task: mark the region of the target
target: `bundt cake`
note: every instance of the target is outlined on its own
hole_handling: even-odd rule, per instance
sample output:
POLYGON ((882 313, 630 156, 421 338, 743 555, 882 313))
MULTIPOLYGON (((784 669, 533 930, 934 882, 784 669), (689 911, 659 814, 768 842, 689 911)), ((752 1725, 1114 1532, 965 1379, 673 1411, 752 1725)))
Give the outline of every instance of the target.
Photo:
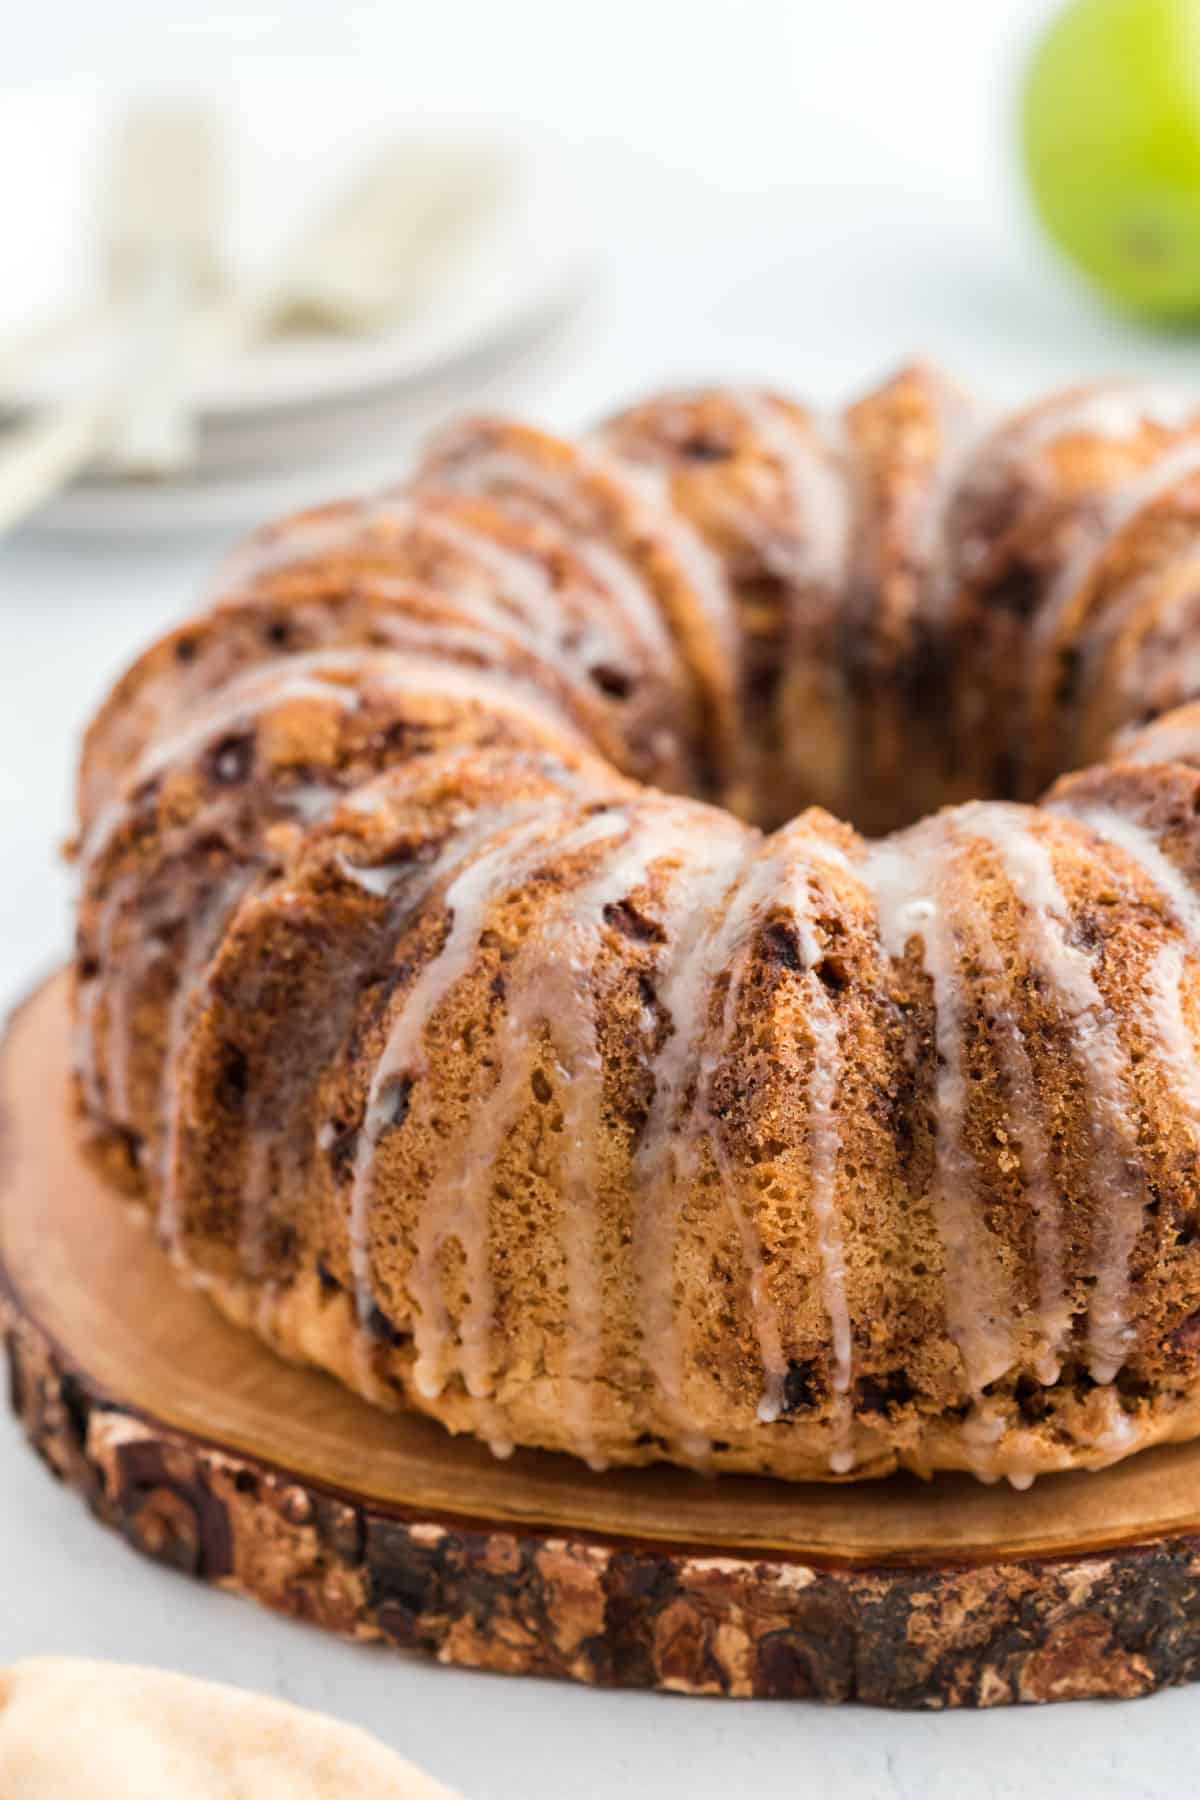
POLYGON ((259 533, 226 565, 209 608, 147 651, 120 681, 86 735, 80 782, 76 1096, 88 1152, 154 1222, 178 1269, 282 1353, 332 1371, 378 1404, 414 1407, 491 1443, 569 1450, 596 1466, 662 1461, 812 1480, 958 1468, 1024 1485, 1039 1471, 1108 1464, 1149 1443, 1200 1433, 1200 550, 1200 407, 1130 385, 1079 388, 999 422, 940 374, 917 366, 831 419, 770 391, 675 393, 627 410, 578 444, 499 420, 449 430, 401 490, 304 514, 259 533))

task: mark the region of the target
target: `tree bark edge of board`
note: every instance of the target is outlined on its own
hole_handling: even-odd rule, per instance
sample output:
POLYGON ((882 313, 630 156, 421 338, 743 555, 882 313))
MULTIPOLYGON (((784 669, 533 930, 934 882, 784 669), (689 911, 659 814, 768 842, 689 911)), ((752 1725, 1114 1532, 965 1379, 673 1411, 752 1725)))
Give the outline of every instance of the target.
POLYGON ((42 1461, 131 1545, 156 1561, 339 1634, 431 1653, 443 1662, 507 1673, 563 1677, 592 1684, 735 1697, 809 1698, 924 1709, 1138 1695, 1200 1677, 1200 1538, 1180 1537, 1101 1555, 939 1568, 839 1568, 583 1539, 556 1531, 489 1529, 383 1511, 235 1452, 173 1432, 96 1389, 82 1370, 68 1366, 10 1295, 2 1304, 13 1408, 42 1461))

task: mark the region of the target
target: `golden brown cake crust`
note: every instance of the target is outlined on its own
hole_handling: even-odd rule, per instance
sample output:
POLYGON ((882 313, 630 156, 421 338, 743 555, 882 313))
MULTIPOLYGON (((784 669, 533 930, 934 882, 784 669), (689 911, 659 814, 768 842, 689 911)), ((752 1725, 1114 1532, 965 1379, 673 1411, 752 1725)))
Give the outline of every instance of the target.
POLYGON ((82 888, 77 969, 79 1113, 92 1153, 153 1215, 180 1271, 283 1353, 327 1367, 382 1405, 415 1407, 493 1444, 562 1448, 600 1465, 657 1460, 820 1480, 963 1467, 987 1480, 1104 1463, 1200 1427, 1200 707, 1195 564, 1200 440, 1182 402, 1119 384, 1072 391, 998 423, 938 372, 914 367, 831 419, 768 389, 662 395, 615 417, 580 446, 501 420, 444 433, 407 490, 318 510, 261 532, 226 566, 212 607, 149 650, 118 684, 87 735, 80 780, 82 888))

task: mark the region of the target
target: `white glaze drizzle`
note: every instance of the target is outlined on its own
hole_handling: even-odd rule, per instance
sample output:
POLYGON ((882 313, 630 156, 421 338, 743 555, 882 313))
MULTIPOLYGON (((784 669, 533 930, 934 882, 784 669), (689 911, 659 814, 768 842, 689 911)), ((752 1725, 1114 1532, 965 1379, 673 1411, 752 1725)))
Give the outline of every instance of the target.
POLYGON ((707 1017, 710 989, 719 969, 720 925, 724 907, 743 873, 746 858, 759 841, 755 833, 720 814, 709 832, 698 838, 671 894, 667 950, 654 976, 658 1002, 670 1023, 668 1034, 649 1064, 653 1080, 652 1100, 633 1158, 633 1259, 638 1287, 643 1357, 683 1458, 704 1467, 711 1453, 708 1439, 693 1426, 684 1403, 683 1354, 676 1313, 674 1259, 684 1176, 676 1135, 680 1109, 697 1069, 699 1050, 697 1039, 707 1017))
POLYGON ((1193 766, 1200 763, 1200 702, 1191 702, 1179 710, 1179 717, 1174 711, 1145 728, 1136 728, 1116 738, 1112 760, 1142 764, 1155 764, 1176 761, 1193 766))
POLYGON ((952 555, 949 529, 955 500, 965 482, 969 484, 976 457, 988 450, 992 435, 991 421, 981 408, 952 384, 935 380, 933 417, 938 436, 936 452, 927 474, 924 493, 914 503, 910 528, 912 546, 906 559, 919 571, 920 581, 915 612, 943 627, 959 596, 960 561, 952 555))
MULTIPOLYGON (((567 1283, 567 1313, 564 1352, 563 1413, 575 1450, 595 1468, 604 1466, 595 1438, 593 1406, 602 1339, 602 1290, 597 1254, 597 1211, 601 1184, 600 1125, 603 1115, 603 1063, 591 984, 607 909, 644 883, 652 863, 688 854, 697 822, 690 808, 643 802, 631 823, 619 813, 606 815, 611 840, 600 840, 601 857, 593 871, 549 903, 532 934, 506 972, 507 1006, 495 1037, 497 1079, 443 1188, 449 1199, 440 1234, 487 1246, 488 1174, 527 1103, 540 1033, 545 1030, 561 1072, 562 1156, 559 1183, 567 1283)), ((489 1351, 493 1320, 490 1283, 480 1278, 471 1282, 471 1302, 461 1328, 463 1374, 469 1393, 490 1393, 489 1351)))
MULTIPOLYGON (((538 808, 526 806, 478 822, 452 839, 440 858, 423 872, 431 884, 450 868, 456 869, 442 899, 450 925, 441 951, 425 964, 394 1018, 372 1072, 363 1119, 359 1127, 348 1208, 349 1250, 358 1319, 365 1324, 375 1304, 370 1253, 370 1202, 376 1146, 389 1117, 388 1090, 399 1077, 417 1080, 428 1068, 423 1035, 431 1015, 469 967, 494 885, 506 877, 517 853, 532 842, 545 839, 549 821, 538 808)), ((416 1385, 424 1393, 423 1376, 418 1372, 416 1385)))
POLYGON ((1161 949, 1150 964, 1147 975, 1156 1038, 1164 1069, 1168 1074, 1171 1096, 1180 1102, 1194 1139, 1200 1141, 1200 1056, 1194 1031, 1185 1013, 1183 1000, 1187 961, 1183 946, 1171 943, 1161 949))
POLYGON ((522 456, 517 448, 495 448, 479 443, 464 463, 436 463, 431 477, 460 491, 488 493, 503 501, 510 495, 560 523, 565 519, 580 535, 570 546, 600 582, 617 596, 622 609, 637 616, 643 633, 666 630, 671 646, 670 627, 646 578, 627 553, 609 541, 590 489, 599 481, 611 487, 629 508, 632 530, 639 539, 664 541, 686 578, 725 666, 736 667, 740 653, 732 595, 719 560, 672 507, 666 475, 624 463, 591 446, 576 446, 569 467, 552 470, 533 456, 522 456))
MULTIPOLYGON (((425 536, 464 562, 476 579, 466 579, 466 569, 444 570, 432 587, 477 622, 503 633, 505 637, 535 654, 574 665, 587 658, 589 643, 594 657, 614 655, 614 640, 592 616, 587 619, 583 643, 566 652, 561 641, 562 612, 543 564, 533 555, 516 550, 479 526, 427 503, 421 510, 417 500, 432 498, 409 492, 390 495, 380 516, 390 524, 425 536)), ((401 577, 402 593, 412 587, 412 576, 405 570, 401 577)), ((404 551, 413 547, 387 545, 384 554, 398 548, 404 551)))
MULTIPOLYGON (((955 815, 942 815, 870 847, 860 873, 875 895, 881 948, 893 960, 901 960, 912 937, 922 940, 922 964, 930 981, 938 1062, 935 1080, 937 1134, 931 1205, 944 1256, 943 1288, 947 1328, 962 1357, 965 1379, 974 1397, 976 1422, 983 1389, 1009 1371, 1015 1360, 1013 1311, 1005 1277, 979 1206, 979 1170, 966 1141, 967 1091, 964 990, 958 950, 958 887, 962 877, 951 866, 958 847, 950 823, 955 815)), ((977 1474, 988 1474, 987 1442, 971 1447, 971 1418, 963 1427, 977 1474)))
POLYGON ((320 650, 255 665, 205 703, 180 729, 150 742, 125 781, 123 789, 95 818, 80 852, 83 863, 95 862, 128 814, 145 783, 163 771, 205 751, 216 738, 235 729, 248 731, 263 714, 294 701, 311 699, 333 704, 345 713, 357 710, 373 687, 384 694, 459 699, 534 722, 551 735, 586 748, 573 722, 530 682, 497 668, 479 669, 443 662, 431 655, 374 648, 320 650))
MULTIPOLYGON (((959 916, 972 942, 972 957, 986 994, 994 1047, 1008 1099, 1006 1127, 1019 1158, 1025 1192, 1034 1214, 1038 1302, 1032 1367, 1038 1379, 1049 1386, 1057 1381, 1071 1332, 1071 1307, 1066 1278, 1061 1195, 1054 1175, 1050 1147, 1044 1124, 1044 1105, 1025 1037, 1012 1006, 1006 969, 996 946, 990 923, 973 894, 963 891, 958 899, 959 916)), ((1005 1454, 1011 1463, 1011 1433, 1005 1454)))
POLYGON ((457 491, 485 493, 502 505, 515 492, 535 508, 540 522, 563 527, 573 553, 636 629, 638 636, 666 660, 674 660, 675 649, 660 609, 647 581, 629 558, 598 534, 597 521, 589 515, 581 520, 577 503, 581 494, 569 476, 553 473, 533 459, 523 459, 517 451, 475 448, 465 468, 440 465, 433 471, 434 482, 446 482, 457 491), (582 538, 572 534, 567 525, 588 534, 582 538))
POLYGON ((1140 1434, 1135 1420, 1122 1409, 1119 1391, 1114 1387, 1106 1387, 1094 1395, 1092 1400, 1103 1413, 1104 1424, 1091 1435, 1091 1450, 1106 1453, 1106 1466, 1129 1454, 1136 1446, 1140 1434))
MULTIPOLYGON (((1153 1004, 1147 1015, 1173 1098, 1181 1100, 1193 1134, 1200 1139, 1200 1059, 1182 1009, 1182 984, 1185 972, 1185 956, 1181 945, 1174 943, 1163 946, 1150 966, 1148 977, 1153 1004)), ((1188 879, 1144 826, 1114 808, 1098 804, 1075 805, 1069 794, 1050 803, 1050 810, 1068 815, 1119 850, 1140 868, 1157 892, 1163 895, 1193 948, 1200 946, 1200 900, 1188 879)))
POLYGON ((286 807, 290 815, 298 821, 306 825, 314 824, 327 816, 338 798, 336 791, 327 784, 310 780, 305 780, 285 789, 281 789, 279 795, 280 804, 286 807))
POLYGON ((382 898, 387 896, 397 881, 412 870, 411 860, 403 859, 372 865, 355 864, 342 853, 338 858, 338 867, 345 877, 371 895, 382 898))
POLYGON ((735 1226, 748 1283, 752 1321, 765 1380, 756 1413, 761 1423, 772 1423, 781 1416, 787 1370, 778 1311, 770 1295, 761 1238, 744 1202, 742 1172, 725 1149, 714 1101, 714 1083, 736 1029, 738 1005, 756 931, 761 925, 763 908, 777 893, 781 872, 779 860, 771 854, 752 864, 727 910, 715 944, 715 974, 730 968, 716 1044, 707 1041, 705 1010, 696 1023, 700 1052, 696 1097, 689 1116, 683 1123, 677 1167, 688 1180, 699 1168, 701 1145, 706 1145, 719 1171, 722 1197, 735 1226))
POLYGON ((220 735, 247 728, 257 716, 270 707, 308 699, 331 702, 346 712, 356 710, 361 698, 352 687, 319 678, 312 669, 327 666, 330 659, 315 653, 311 659, 289 658, 258 665, 214 696, 207 696, 203 705, 185 716, 185 724, 164 736, 151 738, 126 778, 120 792, 102 808, 90 825, 79 853, 84 865, 96 861, 129 813, 142 787, 171 766, 201 753, 220 735))
POLYGON ((1071 817, 1106 842, 1114 845, 1140 868, 1154 888, 1164 896, 1176 918, 1192 941, 1200 943, 1200 900, 1184 874, 1164 852, 1152 834, 1128 815, 1102 803, 1088 802, 1077 804, 1069 793, 1048 802, 1047 810, 1071 817))
MULTIPOLYGON (((444 1204, 421 1211, 408 1286, 413 1301, 414 1383, 429 1398, 440 1393, 449 1374, 448 1356, 454 1336, 442 1296, 438 1254, 452 1237, 460 1243, 466 1266, 469 1301, 460 1329, 462 1371, 467 1390, 476 1400, 489 1397, 493 1389, 489 1361, 492 1322, 492 1289, 488 1259, 490 1187, 484 1194, 479 1170, 492 1167, 502 1140, 497 1134, 512 1096, 511 1079, 504 1074, 505 1028, 501 1027, 497 1051, 500 1069, 499 1086, 475 1120, 462 1156, 455 1160, 450 1176, 437 1184, 444 1204)), ((608 811, 595 814, 556 839, 514 842, 509 853, 486 869, 484 883, 475 887, 463 945, 464 958, 472 958, 488 905, 502 892, 521 886, 540 861, 584 851, 612 839, 624 829, 622 816, 608 811)), ((404 1028, 420 1042, 434 1007, 426 1004, 404 1028)), ((506 981, 520 1006, 520 972, 507 971, 506 981)), ((449 991, 436 975, 432 992, 439 998, 449 991)), ((458 907, 448 889, 445 903, 458 907)), ((522 1025, 527 1031, 535 1021, 525 1018, 522 1025)))
POLYGON ((820 954, 810 914, 795 908, 800 933, 802 953, 807 963, 810 997, 809 1026, 813 1039, 813 1064, 808 1083, 808 1106, 810 1203, 814 1216, 821 1275, 822 1299, 831 1332, 833 1417, 829 1466, 835 1474, 849 1474, 855 1463, 853 1405, 853 1336, 847 1289, 847 1272, 837 1182, 841 1137, 837 1108, 838 1076, 841 1047, 840 1027, 835 1007, 813 970, 820 954))
POLYGON ((763 559, 793 582, 820 586, 836 597, 844 584, 850 549, 851 513, 849 488, 844 467, 828 448, 835 431, 834 422, 809 417, 806 430, 786 406, 760 390, 739 390, 730 397, 762 448, 775 463, 781 477, 790 512, 799 532, 795 541, 785 546, 774 541, 773 534, 764 534, 763 559))
POLYGON ((1140 514, 1168 495, 1175 486, 1200 470, 1200 440, 1189 439, 1173 446, 1133 477, 1113 488, 1093 518, 1083 515, 1074 548, 1054 576, 1032 622, 1032 638, 1035 654, 1042 651, 1057 638, 1065 615, 1076 595, 1093 579, 1109 550, 1140 514))
MULTIPOLYGON (((501 583, 501 595, 448 578, 436 588, 483 622, 497 625, 532 649, 545 653, 551 632, 562 623, 556 595, 538 558, 488 535, 482 525, 437 507, 435 495, 418 490, 390 490, 297 530, 256 546, 252 540, 224 566, 218 585, 240 585, 270 571, 359 546, 370 549, 370 533, 380 527, 388 534, 416 528, 470 560, 501 583), (505 604, 505 599, 519 602, 521 615, 505 604)), ((616 607, 639 643, 655 660, 672 655, 670 640, 660 612, 643 584, 623 568, 614 582, 606 579, 613 566, 596 564, 606 602, 616 607)), ((435 470, 430 481, 436 494, 440 476, 448 489, 470 491, 472 483, 456 479, 454 470, 435 470)), ((603 619, 591 616, 586 628, 611 644, 603 619)), ((385 559, 394 547, 383 535, 377 551, 385 559)))
MULTIPOLYGON (((560 644, 563 616, 557 595, 541 560, 519 553, 466 521, 435 514, 432 519, 444 540, 461 548, 501 582, 505 590, 520 600, 530 634, 541 649, 563 654, 560 644)), ((571 661, 588 662, 602 656, 622 658, 622 641, 603 628, 604 620, 595 616, 600 607, 614 608, 642 653, 660 665, 671 653, 669 638, 660 611, 641 582, 630 580, 626 571, 614 581, 601 580, 586 615, 586 625, 579 644, 572 649, 571 661)), ((506 610, 502 616, 511 622, 513 615, 506 610)), ((563 539, 574 553, 576 547, 563 539)))
POLYGON ((1137 1129, 1125 1090, 1129 1061, 1110 1007, 1098 986, 1095 957, 1072 941, 1074 921, 1047 848, 1032 827, 1033 813, 1020 807, 976 804, 961 809, 959 817, 973 834, 986 840, 998 857, 1007 879, 1026 909, 1026 935, 1035 962, 1049 982, 1074 1033, 1078 1065, 1090 1099, 1094 1195, 1106 1197, 1104 1237, 1099 1228, 1089 1326, 1088 1356, 1091 1375, 1101 1384, 1110 1382, 1121 1367, 1131 1336, 1127 1315, 1130 1258, 1143 1220, 1146 1194, 1144 1177, 1137 1159, 1137 1129))
POLYGON ((223 595, 248 586, 263 575, 309 560, 322 560, 332 553, 346 550, 359 543, 378 525, 387 525, 397 510, 390 496, 370 494, 293 516, 283 522, 283 529, 274 526, 255 532, 235 547, 218 567, 212 592, 223 595))
POLYGON ((1148 423, 1170 432, 1182 431, 1200 412, 1200 403, 1184 393, 1150 384, 1128 381, 1097 383, 1080 392, 1060 397, 1057 403, 1040 408, 1016 426, 1011 438, 1026 448, 1038 448, 1062 438, 1083 435, 1121 441, 1134 436, 1148 423))
MULTIPOLYGON (((499 894, 519 886, 543 858, 562 845, 553 838, 554 814, 544 803, 514 807, 480 820, 451 840, 436 863, 423 871, 426 884, 455 869, 441 900, 451 922, 441 950, 424 966, 393 1020, 372 1073, 363 1120, 358 1134, 348 1206, 349 1251, 360 1330, 360 1374, 366 1386, 371 1384, 371 1344, 367 1329, 375 1302, 371 1260, 371 1199, 376 1148, 389 1119, 391 1086, 401 1076, 414 1082, 429 1071, 424 1037, 434 1013, 460 979, 470 970, 488 908, 499 894)), ((419 1392, 432 1399, 442 1390, 436 1351, 449 1332, 436 1261, 437 1223, 430 1208, 423 1208, 418 1223, 417 1246, 407 1282, 414 1307, 412 1326, 416 1359, 412 1377, 419 1392)), ((575 836, 583 840, 612 828, 602 812, 578 826, 575 836)), ((497 1454, 505 1454, 507 1441, 483 1419, 497 1454)))
MULTIPOLYGON (((1061 398, 1054 406, 1036 409, 1027 417, 978 435, 964 447, 981 459, 991 456, 1006 481, 1011 481, 1014 463, 1061 438, 1086 433, 1116 440, 1133 437, 1143 424, 1152 423, 1169 432, 1181 432, 1199 409, 1181 396, 1134 382, 1098 385, 1061 398)), ((1083 517, 1074 547, 1052 579, 1032 623, 1034 646, 1043 647, 1055 638, 1062 617, 1079 588, 1087 582, 1113 542, 1137 514, 1200 465, 1200 444, 1194 438, 1173 444, 1141 472, 1116 486, 1105 496, 1094 518, 1083 517)), ((944 618, 956 599, 957 587, 946 558, 940 557, 931 587, 933 616, 944 618)), ((948 462, 955 481, 962 472, 965 456, 961 451, 948 462)), ((941 500, 933 510, 942 518, 949 491, 943 483, 941 500)))
POLYGON ((714 1105, 714 1083, 736 1028, 738 1008, 758 936, 767 919, 778 912, 794 925, 803 962, 812 1062, 806 1089, 809 1172, 808 1202, 813 1215, 823 1304, 831 1333, 833 1418, 830 1468, 841 1475, 853 1467, 852 1332, 846 1289, 845 1251, 838 1213, 837 1172, 841 1140, 837 1109, 838 1074, 841 1064, 840 1028, 836 1011, 816 971, 824 953, 816 932, 810 883, 832 869, 849 872, 849 861, 836 845, 804 834, 804 827, 778 832, 749 870, 723 920, 717 960, 731 962, 718 1043, 702 1056, 697 1102, 685 1134, 685 1166, 695 1165, 701 1131, 721 1171, 723 1192, 737 1227, 750 1284, 752 1307, 764 1371, 764 1389, 757 1411, 761 1423, 773 1424, 783 1412, 787 1371, 778 1316, 767 1289, 761 1242, 741 1199, 742 1177, 725 1150, 714 1105))
POLYGON ((722 561, 673 503, 668 471, 620 461, 591 445, 582 450, 585 467, 618 486, 634 507, 634 528, 639 538, 659 537, 667 546, 699 607, 724 667, 736 670, 741 660, 741 637, 731 588, 722 561))

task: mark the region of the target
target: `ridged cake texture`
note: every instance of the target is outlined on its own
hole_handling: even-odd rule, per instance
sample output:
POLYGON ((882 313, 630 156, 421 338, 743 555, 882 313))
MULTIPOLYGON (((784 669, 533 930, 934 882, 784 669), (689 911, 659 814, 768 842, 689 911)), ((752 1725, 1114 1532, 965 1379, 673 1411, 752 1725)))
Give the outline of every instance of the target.
POLYGON ((493 1445, 565 1449, 597 1466, 662 1461, 814 1480, 957 1468, 1023 1485, 1043 1470, 1099 1465, 1200 1427, 1200 420, 1190 403, 1125 383, 1079 388, 999 420, 939 373, 917 366, 831 418, 768 390, 669 394, 629 409, 577 444, 507 420, 470 421, 441 435, 404 488, 298 516, 258 533, 227 562, 208 608, 149 649, 117 684, 86 735, 80 778, 76 1103, 89 1153, 153 1221, 178 1270, 283 1354, 323 1366, 381 1405, 416 1407, 493 1445))

